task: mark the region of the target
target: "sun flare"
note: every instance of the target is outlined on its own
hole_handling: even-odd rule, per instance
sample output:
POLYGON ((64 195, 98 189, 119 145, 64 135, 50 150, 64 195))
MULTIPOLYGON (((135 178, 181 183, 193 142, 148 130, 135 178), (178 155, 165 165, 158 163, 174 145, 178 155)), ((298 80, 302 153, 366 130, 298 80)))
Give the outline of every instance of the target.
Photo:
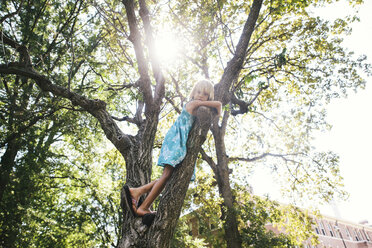
POLYGON ((170 32, 162 32, 156 37, 155 44, 156 54, 157 58, 161 63, 165 63, 174 62, 176 58, 180 55, 181 49, 182 48, 180 40, 178 39, 176 35, 170 32))

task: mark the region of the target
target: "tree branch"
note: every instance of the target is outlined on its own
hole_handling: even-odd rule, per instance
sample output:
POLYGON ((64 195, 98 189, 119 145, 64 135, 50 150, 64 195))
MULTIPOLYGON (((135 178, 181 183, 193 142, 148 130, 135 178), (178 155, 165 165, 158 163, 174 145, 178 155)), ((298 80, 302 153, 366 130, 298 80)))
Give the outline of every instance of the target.
POLYGON ((155 97, 154 101, 156 106, 160 106, 160 104, 164 96, 165 92, 165 88, 164 83, 165 83, 165 79, 161 70, 159 61, 155 53, 155 46, 153 34, 153 30, 150 22, 149 13, 145 0, 139 0, 140 9, 139 13, 143 22, 146 36, 146 43, 149 51, 149 55, 153 73, 156 82, 155 91, 155 97))
POLYGON ((216 90, 215 95, 216 100, 220 100, 224 106, 226 104, 230 101, 230 97, 228 94, 224 94, 225 92, 229 92, 231 86, 237 79, 241 71, 243 63, 245 59, 247 48, 250 41, 251 36, 254 30, 256 22, 257 21, 262 4, 263 0, 254 0, 248 17, 236 48, 235 54, 231 60, 229 61, 227 65, 220 81, 215 87, 216 90))
POLYGON ((217 13, 217 17, 219 21, 222 26, 222 30, 224 34, 224 37, 225 43, 228 49, 232 55, 235 53, 235 48, 234 43, 232 37, 232 32, 228 26, 223 20, 223 17, 222 10, 219 5, 218 11, 219 10, 217 13), (230 48, 229 42, 227 39, 227 35, 230 39, 231 46, 230 48), (228 35, 226 34, 228 31, 228 35), (227 31, 227 32, 225 31, 226 29, 227 31))
POLYGON ((274 157, 278 157, 281 158, 287 162, 295 162, 292 160, 285 157, 290 156, 296 156, 301 154, 302 153, 284 154, 280 154, 268 153, 264 153, 256 157, 251 158, 233 157, 229 157, 229 162, 233 161, 237 161, 252 162, 262 159, 268 156, 274 157))
POLYGON ((19 6, 16 11, 8 14, 4 16, 0 19, 0 24, 1 24, 8 18, 10 18, 19 13, 19 12, 22 7, 24 0, 22 0, 19 6))
POLYGON ((0 143, 0 148, 5 146, 6 144, 15 139, 20 137, 21 135, 25 133, 27 129, 28 129, 34 125, 40 120, 48 117, 53 115, 57 110, 53 109, 48 113, 47 113, 44 115, 38 115, 29 121, 28 125, 23 126, 17 125, 18 129, 7 137, 6 137, 4 141, 0 143))
POLYGON ((13 48, 16 49, 17 53, 18 51, 20 55, 20 63, 26 67, 31 67, 31 60, 28 51, 27 47, 23 45, 18 44, 18 43, 3 33, 4 32, 0 30, 0 35, 1 39, 4 44, 8 45, 13 48))
POLYGON ((202 155, 202 159, 207 162, 214 172, 216 175, 217 166, 212 157, 208 156, 204 149, 202 147, 200 150, 200 154, 202 155))
POLYGON ((92 115, 97 118, 100 123, 103 130, 106 136, 117 148, 121 152, 125 152, 131 144, 129 136, 124 134, 120 129, 106 110, 106 103, 98 99, 92 100, 89 99, 76 93, 72 92, 65 88, 54 84, 46 77, 38 73, 31 68, 24 68, 22 64, 16 63, 11 63, 8 65, 0 65, 0 74, 12 74, 21 76, 29 78, 34 80, 39 87, 44 91, 50 92, 57 96, 69 99, 73 105, 77 105, 81 107, 92 115))
POLYGON ((169 97, 165 96, 165 98, 172 106, 179 115, 181 112, 180 107, 179 109, 178 104, 175 104, 175 103, 171 97, 169 97))
POLYGON ((145 112, 151 112, 149 111, 153 106, 153 99, 150 79, 148 73, 148 69, 147 60, 145 59, 144 50, 141 39, 141 35, 138 28, 137 19, 134 10, 134 1, 130 0, 121 0, 125 7, 130 30, 129 40, 131 41, 134 46, 134 48, 138 64, 138 69, 140 76, 139 83, 140 89, 144 96, 144 100, 146 104, 145 112))
POLYGON ((136 113, 134 118, 131 118, 127 116, 120 118, 114 116, 110 116, 115 120, 120 121, 127 121, 131 123, 135 124, 139 127, 142 123, 143 122, 141 114, 144 106, 144 103, 141 101, 140 100, 136 109, 136 113))
POLYGON ((276 129, 282 132, 282 129, 276 124, 274 120, 266 116, 262 113, 256 111, 252 111, 252 113, 254 113, 260 115, 265 119, 270 121, 275 127, 276 129))
POLYGON ((176 91, 178 95, 178 97, 180 97, 182 105, 187 101, 187 97, 183 97, 185 96, 181 93, 178 81, 176 79, 170 72, 169 74, 171 77, 173 83, 174 83, 176 91))
MULTIPOLYGON (((219 127, 219 133, 222 141, 224 139, 226 132, 228 121, 228 120, 230 116, 231 110, 229 109, 227 110, 225 110, 223 116, 221 123, 221 125, 219 127)), ((215 118, 213 124, 214 125, 218 125, 219 118, 215 118)))

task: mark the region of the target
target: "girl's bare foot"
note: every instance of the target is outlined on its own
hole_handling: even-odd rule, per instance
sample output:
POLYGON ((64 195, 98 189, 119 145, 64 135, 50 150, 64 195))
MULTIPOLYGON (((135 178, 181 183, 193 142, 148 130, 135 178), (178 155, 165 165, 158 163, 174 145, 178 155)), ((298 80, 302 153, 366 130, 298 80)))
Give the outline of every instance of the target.
POLYGON ((132 200, 132 207, 136 213, 137 210, 138 200, 140 196, 138 193, 138 190, 135 188, 129 188, 130 193, 132 200))
POLYGON ((148 208, 143 208, 141 205, 137 210, 136 212, 138 217, 144 216, 146 214, 153 213, 157 213, 153 211, 152 211, 148 208))

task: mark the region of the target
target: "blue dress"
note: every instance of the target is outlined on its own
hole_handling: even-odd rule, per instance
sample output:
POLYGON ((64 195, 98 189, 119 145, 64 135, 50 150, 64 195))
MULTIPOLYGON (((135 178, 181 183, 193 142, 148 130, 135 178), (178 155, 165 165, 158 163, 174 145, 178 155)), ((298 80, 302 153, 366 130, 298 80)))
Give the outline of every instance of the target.
MULTIPOLYGON (((163 142, 158 160, 158 165, 164 167, 168 165, 175 167, 182 162, 186 155, 187 149, 186 145, 189 133, 191 129, 195 119, 196 118, 192 115, 183 107, 181 114, 179 116, 169 130, 166 135, 163 142)), ((195 176, 195 169, 194 174, 193 179, 195 176)))

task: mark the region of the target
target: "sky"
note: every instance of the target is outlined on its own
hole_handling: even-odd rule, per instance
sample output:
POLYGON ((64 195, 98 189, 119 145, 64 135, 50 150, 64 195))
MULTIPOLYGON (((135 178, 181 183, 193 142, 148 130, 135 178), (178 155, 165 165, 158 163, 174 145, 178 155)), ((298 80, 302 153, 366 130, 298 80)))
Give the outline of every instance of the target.
MULTIPOLYGON (((372 226, 372 122, 372 79, 370 76, 367 80, 366 89, 350 95, 347 99, 336 99, 332 101, 328 107, 328 122, 333 125, 331 132, 319 136, 314 144, 320 147, 331 149, 339 154, 341 174, 343 176, 346 189, 350 194, 348 202, 338 202, 337 207, 342 218, 356 222, 367 219, 372 226)), ((368 62, 372 64, 372 49, 371 45, 372 35, 372 0, 366 0, 359 12, 361 21, 353 25, 353 31, 351 36, 345 39, 345 46, 359 54, 366 54, 368 58, 368 62)), ((333 12, 339 13, 343 13, 349 8, 344 5, 339 5, 338 10, 333 12)), ((322 210, 330 215, 334 216, 330 207, 324 207, 322 210)))
MULTIPOLYGON (((348 200, 344 202, 336 202, 335 207, 330 205, 318 206, 321 213, 328 216, 338 217, 356 223, 367 219, 372 226, 372 117, 371 113, 372 101, 372 77, 368 77, 365 90, 359 90, 357 93, 351 92, 347 98, 339 99, 334 99, 327 107, 328 114, 327 121, 334 126, 329 133, 319 133, 314 143, 318 150, 331 150, 337 153, 340 157, 340 166, 341 174, 344 178, 345 190, 349 192, 350 196, 348 200)), ((372 0, 365 0, 365 2, 359 10, 360 21, 352 26, 353 30, 351 35, 344 39, 344 46, 358 54, 363 54, 367 55, 369 63, 372 63, 372 14, 372 0)), ((268 180, 262 180, 262 177, 267 177, 266 171, 256 171, 255 176, 257 183, 252 183, 254 192, 260 195, 267 194, 272 198, 282 199, 277 194, 272 192, 273 185, 264 186, 268 180)), ((333 7, 317 11, 316 14, 331 19, 336 15, 340 17, 344 16, 351 12, 351 7, 343 0, 337 4, 331 6, 333 7)))

